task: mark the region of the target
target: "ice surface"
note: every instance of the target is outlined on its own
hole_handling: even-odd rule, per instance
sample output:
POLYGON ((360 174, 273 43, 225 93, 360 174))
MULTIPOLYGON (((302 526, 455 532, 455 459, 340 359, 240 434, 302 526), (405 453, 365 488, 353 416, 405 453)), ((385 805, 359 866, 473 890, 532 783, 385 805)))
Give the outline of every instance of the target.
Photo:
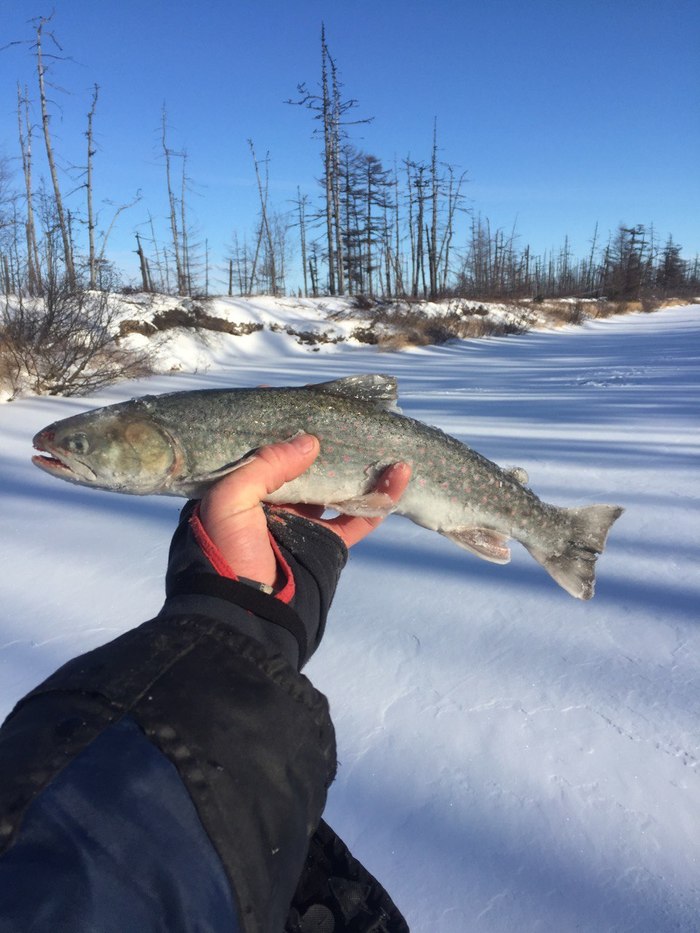
POLYGON ((229 385, 298 384, 375 371, 397 374, 404 413, 444 428, 498 463, 525 467, 534 490, 545 500, 571 506, 603 501, 626 506, 599 563, 597 594, 590 604, 572 600, 517 544, 507 568, 484 563, 403 519, 393 518, 353 551, 332 610, 326 639, 306 672, 330 698, 338 735, 340 767, 325 816, 397 900, 415 933, 569 933, 697 931, 700 927, 700 473, 700 307, 691 306, 588 323, 581 327, 386 354, 341 343, 314 351, 269 330, 238 338, 212 333, 194 349, 192 334, 170 334, 169 351, 186 372, 114 387, 90 399, 33 398, 0 406, 2 620, 0 624, 0 705, 3 712, 59 664, 146 619, 160 607, 168 542, 182 502, 167 498, 130 498, 60 483, 30 465, 32 434, 52 420, 140 393, 229 385))

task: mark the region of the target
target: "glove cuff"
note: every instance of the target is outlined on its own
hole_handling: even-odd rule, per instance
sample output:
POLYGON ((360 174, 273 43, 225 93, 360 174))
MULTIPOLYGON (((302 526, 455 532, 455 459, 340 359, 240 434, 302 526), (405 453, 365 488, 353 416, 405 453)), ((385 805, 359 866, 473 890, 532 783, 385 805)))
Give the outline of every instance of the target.
POLYGON ((192 501, 185 506, 171 544, 166 581, 166 601, 160 615, 202 614, 224 621, 242 633, 264 644, 270 653, 280 653, 299 670, 317 648, 325 629, 326 619, 341 571, 347 561, 347 549, 339 537, 316 523, 288 512, 265 508, 271 545, 277 561, 279 582, 276 592, 270 596, 256 581, 241 581, 207 533, 199 517, 198 502, 192 501))

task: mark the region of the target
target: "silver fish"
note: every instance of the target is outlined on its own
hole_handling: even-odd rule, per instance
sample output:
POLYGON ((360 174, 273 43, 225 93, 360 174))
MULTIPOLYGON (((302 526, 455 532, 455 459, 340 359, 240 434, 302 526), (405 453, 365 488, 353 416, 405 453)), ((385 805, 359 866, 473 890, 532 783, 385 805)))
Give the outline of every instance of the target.
POLYGON ((396 407, 397 387, 394 377, 364 374, 310 386, 297 387, 187 391, 144 397, 83 413, 49 425, 34 437, 34 447, 45 454, 33 457, 33 463, 55 476, 82 485, 136 495, 159 494, 198 498, 213 482, 240 466, 260 446, 284 440, 303 432, 317 436, 321 444, 320 455, 310 469, 269 497, 271 503, 314 503, 348 514, 373 516, 395 511, 489 561, 506 564, 510 559, 509 538, 519 541, 564 589, 576 598, 588 599, 594 594, 595 560, 603 550, 609 529, 623 511, 619 506, 601 505, 567 509, 544 503, 528 488, 525 470, 503 469, 439 429, 402 415, 396 407), (397 506, 374 485, 383 468, 400 460, 412 465, 410 484, 397 506))

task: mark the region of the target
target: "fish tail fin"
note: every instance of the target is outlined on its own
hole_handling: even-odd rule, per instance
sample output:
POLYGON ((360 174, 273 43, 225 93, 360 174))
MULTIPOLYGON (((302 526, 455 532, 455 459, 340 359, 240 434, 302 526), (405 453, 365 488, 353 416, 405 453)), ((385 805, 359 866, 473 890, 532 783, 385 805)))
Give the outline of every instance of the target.
POLYGON ((550 553, 535 546, 525 545, 533 558, 543 566, 556 582, 574 597, 584 600, 590 599, 594 595, 595 581, 595 562, 604 549, 607 536, 612 525, 625 509, 617 506, 599 504, 581 508, 562 509, 562 518, 569 519, 565 545, 560 552, 550 553))

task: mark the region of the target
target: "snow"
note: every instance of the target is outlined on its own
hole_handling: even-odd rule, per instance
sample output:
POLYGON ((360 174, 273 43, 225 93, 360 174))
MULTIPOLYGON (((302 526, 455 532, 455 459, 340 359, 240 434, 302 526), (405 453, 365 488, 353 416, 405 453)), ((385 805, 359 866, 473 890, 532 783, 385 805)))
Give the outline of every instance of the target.
MULTIPOLYGON (((608 501, 626 506, 599 564, 597 594, 590 603, 573 601, 517 544, 509 567, 487 564, 405 520, 393 518, 353 551, 332 609, 326 640, 305 671, 330 699, 339 740, 339 771, 325 815, 365 865, 382 880, 417 933, 504 933, 698 930, 700 913, 700 625, 698 426, 700 410, 700 311, 692 306, 589 322, 582 326, 384 354, 352 343, 325 344, 316 350, 269 328, 244 337, 169 331, 167 365, 183 371, 120 385, 87 399, 27 398, 0 406, 3 509, 1 547, 3 621, 0 628, 0 714, 67 658, 107 641, 158 611, 169 539, 182 503, 177 499, 124 497, 60 483, 29 464, 32 434, 52 420, 138 394, 227 385, 298 384, 376 370, 398 375, 402 410, 450 432, 501 464, 523 466, 540 497, 566 506, 608 501)), ((311 313, 263 299, 235 309, 255 321, 269 314, 295 326, 311 313)))

